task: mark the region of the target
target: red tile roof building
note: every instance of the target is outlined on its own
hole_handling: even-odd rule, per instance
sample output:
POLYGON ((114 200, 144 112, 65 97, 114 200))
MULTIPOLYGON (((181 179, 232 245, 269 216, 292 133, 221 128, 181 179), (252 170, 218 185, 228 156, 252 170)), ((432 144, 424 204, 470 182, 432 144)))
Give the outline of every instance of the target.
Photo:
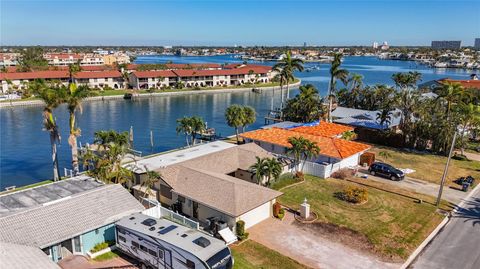
POLYGON ((460 80, 446 79, 442 79, 444 80, 440 80, 437 82, 443 83, 447 82, 454 83, 458 83, 465 88, 470 89, 479 89, 480 91, 480 80, 460 80))

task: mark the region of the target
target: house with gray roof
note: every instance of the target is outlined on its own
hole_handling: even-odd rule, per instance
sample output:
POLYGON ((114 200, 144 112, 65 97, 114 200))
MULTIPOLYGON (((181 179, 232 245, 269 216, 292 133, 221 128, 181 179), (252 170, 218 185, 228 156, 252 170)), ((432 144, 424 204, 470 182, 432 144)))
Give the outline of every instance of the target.
POLYGON ((33 268, 38 269, 62 269, 58 265, 51 260, 41 249, 35 247, 10 243, 0 242, 0 268, 17 269, 33 268))
POLYGON ((378 118, 380 111, 374 111, 358 109, 351 108, 345 107, 336 107, 332 112, 332 121, 336 123, 347 125, 357 128, 364 128, 369 129, 382 130, 395 129, 400 125, 401 121, 402 115, 401 111, 397 109, 393 110, 389 113, 389 122, 383 123, 381 124, 378 118))
MULTIPOLYGON (((182 214, 198 222, 203 226, 207 226, 208 219, 215 217, 227 223, 233 231, 238 220, 245 220, 245 227, 248 228, 272 216, 273 206, 276 200, 282 193, 257 184, 253 173, 249 171, 250 166, 256 162, 256 157, 275 157, 271 154, 254 143, 237 146, 220 141, 210 143, 199 145, 184 150, 168 153, 164 155, 155 156, 155 161, 143 160, 151 167, 157 167, 156 171, 161 174, 161 179, 154 187, 149 197, 158 201, 164 206, 172 208, 182 214), (180 156, 181 161, 172 162, 172 156, 180 156), (211 150, 212 145, 217 146, 220 150, 211 150), (189 151, 196 153, 189 156, 189 151), (206 151, 206 155, 200 153, 206 151), (168 164, 163 166, 159 164, 168 164)), ((136 174, 135 196, 140 197, 145 196, 140 187, 146 176, 142 169, 136 170, 130 167, 136 174)))
POLYGON ((61 259, 72 254, 85 254, 93 248, 98 243, 109 241, 115 241, 115 230, 114 223, 123 217, 143 210, 144 208, 123 186, 113 184, 107 185, 87 176, 80 176, 12 193, 8 193, 0 196, 0 245, 13 244, 28 246, 40 249, 49 256, 52 261, 57 262, 61 259))

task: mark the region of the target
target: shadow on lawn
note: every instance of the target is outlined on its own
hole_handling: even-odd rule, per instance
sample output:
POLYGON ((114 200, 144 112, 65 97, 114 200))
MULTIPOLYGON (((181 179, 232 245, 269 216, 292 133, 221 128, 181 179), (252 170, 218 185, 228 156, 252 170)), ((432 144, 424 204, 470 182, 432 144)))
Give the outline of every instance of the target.
POLYGON ((451 217, 453 218, 457 218, 464 219, 464 222, 472 222, 472 226, 474 226, 478 224, 480 225, 480 198, 473 198, 472 200, 466 201, 464 207, 461 208, 457 208, 457 212, 451 217))
MULTIPOLYGON (((348 179, 344 179, 347 181, 364 186, 382 191, 392 194, 398 195, 407 198, 411 199, 418 203, 418 202, 422 201, 422 203, 424 203, 435 206, 435 203, 423 200, 413 196, 399 192, 376 186, 364 183, 354 180, 348 179)), ((450 202, 445 202, 445 206, 451 209, 455 208, 456 205, 450 202)))

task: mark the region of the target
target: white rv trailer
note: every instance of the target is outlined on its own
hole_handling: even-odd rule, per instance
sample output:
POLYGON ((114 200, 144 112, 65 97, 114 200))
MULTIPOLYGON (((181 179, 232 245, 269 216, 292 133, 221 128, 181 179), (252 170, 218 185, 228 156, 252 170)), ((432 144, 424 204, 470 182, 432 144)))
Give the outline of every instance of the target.
POLYGON ((153 268, 172 269, 231 269, 233 266, 233 258, 230 251, 225 242, 200 231, 189 228, 165 219, 158 219, 139 213, 123 218, 116 223, 117 243, 117 247, 123 252, 137 259, 146 265, 153 268))

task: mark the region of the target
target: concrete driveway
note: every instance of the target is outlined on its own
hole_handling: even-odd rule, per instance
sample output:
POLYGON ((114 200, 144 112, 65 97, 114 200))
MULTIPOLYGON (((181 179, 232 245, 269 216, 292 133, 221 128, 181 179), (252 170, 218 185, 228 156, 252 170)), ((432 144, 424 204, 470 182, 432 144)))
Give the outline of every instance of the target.
POLYGON ((57 264, 63 269, 100 269, 111 268, 134 269, 138 269, 138 267, 134 265, 125 258, 121 257, 120 256, 109 260, 98 262, 90 260, 86 257, 81 255, 73 255, 62 260, 57 264))
MULTIPOLYGON (((438 193, 440 185, 428 182, 421 180, 408 177, 401 181, 393 181, 389 179, 381 177, 375 176, 370 175, 367 170, 361 170, 357 173, 361 175, 363 174, 368 176, 367 180, 372 180, 392 185, 411 190, 411 191, 436 197, 438 193)), ((466 197, 468 193, 445 186, 442 195, 442 199, 457 205, 466 197)))
POLYGON ((248 230, 251 239, 279 252, 280 253, 313 268, 335 268, 339 269, 364 268, 399 268, 401 264, 386 263, 371 255, 367 254, 314 234, 302 228, 295 224, 295 220, 292 213, 287 212, 283 221, 271 218, 260 223, 248 230))

